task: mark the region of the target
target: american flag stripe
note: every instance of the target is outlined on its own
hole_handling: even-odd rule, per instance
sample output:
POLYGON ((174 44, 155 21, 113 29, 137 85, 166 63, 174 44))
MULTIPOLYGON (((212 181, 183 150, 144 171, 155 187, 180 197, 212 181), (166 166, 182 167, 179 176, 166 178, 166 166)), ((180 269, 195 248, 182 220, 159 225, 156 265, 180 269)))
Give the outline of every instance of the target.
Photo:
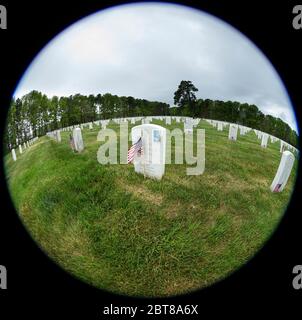
POLYGON ((274 192, 279 192, 282 185, 283 184, 277 184, 274 190, 274 192))
POLYGON ((140 137, 139 140, 131 146, 131 147, 128 152, 128 156, 127 161, 128 164, 132 162, 136 154, 137 154, 142 151, 142 140, 140 137))

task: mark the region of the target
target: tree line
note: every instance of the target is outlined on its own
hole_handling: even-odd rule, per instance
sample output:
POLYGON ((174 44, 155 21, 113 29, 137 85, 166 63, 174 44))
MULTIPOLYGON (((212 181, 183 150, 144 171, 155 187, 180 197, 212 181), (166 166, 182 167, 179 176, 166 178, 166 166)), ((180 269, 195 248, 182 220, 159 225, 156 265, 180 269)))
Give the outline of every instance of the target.
POLYGON ((289 125, 281 119, 270 115, 266 115, 260 111, 256 105, 251 105, 246 103, 242 103, 234 101, 225 101, 206 99, 198 99, 192 112, 186 105, 184 108, 177 107, 173 107, 169 110, 171 115, 179 115, 196 117, 217 120, 240 124, 251 128, 263 131, 283 140, 296 147, 298 147, 298 136, 295 130, 291 129, 289 125))
POLYGON ((156 115, 169 115, 169 104, 155 101, 150 101, 143 99, 137 99, 131 96, 126 97, 124 96, 120 97, 109 93, 94 95, 87 95, 77 94, 66 97, 60 97, 54 96, 49 98, 44 94, 34 90, 20 98, 13 99, 7 115, 7 124, 4 138, 4 142, 7 149, 15 148, 18 144, 22 144, 34 136, 42 136, 51 131, 65 127, 98 120, 122 117, 147 116, 156 115))
POLYGON ((54 96, 50 98, 44 94, 34 90, 20 98, 13 99, 7 115, 7 124, 4 139, 4 143, 7 151, 11 149, 35 136, 44 136, 46 132, 77 124, 111 118, 160 115, 187 116, 205 118, 236 123, 240 124, 269 133, 297 147, 298 139, 297 133, 286 123, 279 118, 276 118, 270 115, 265 115, 259 110, 257 106, 231 101, 222 101, 206 99, 196 99, 195 95, 185 95, 179 94, 177 99, 173 101, 178 105, 171 107, 166 103, 137 98, 113 95, 109 93, 93 95, 88 95, 77 94, 66 97, 62 97, 54 96), (189 102, 185 97, 189 97, 189 102))
POLYGON ((298 147, 298 136, 295 130, 291 129, 289 125, 281 119, 270 115, 266 115, 260 111, 256 105, 231 101, 225 101, 206 99, 197 99, 195 94, 198 90, 191 81, 182 80, 174 94, 174 102, 177 106, 169 109, 169 113, 172 115, 179 115, 219 120, 239 124, 268 133, 283 140, 296 147, 298 147))

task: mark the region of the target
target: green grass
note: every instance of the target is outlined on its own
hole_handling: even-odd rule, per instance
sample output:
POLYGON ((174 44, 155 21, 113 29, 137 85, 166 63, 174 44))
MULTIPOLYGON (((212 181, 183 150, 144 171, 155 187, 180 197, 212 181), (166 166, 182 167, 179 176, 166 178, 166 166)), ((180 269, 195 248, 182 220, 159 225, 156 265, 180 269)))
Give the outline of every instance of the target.
MULTIPOLYGON (((228 141, 228 129, 220 133, 203 120, 197 128, 206 128, 206 166, 204 174, 199 176, 186 176, 186 165, 166 165, 166 173, 161 181, 149 179, 135 173, 132 165, 100 165, 97 161, 97 151, 101 143, 96 140, 99 128, 82 130, 85 146, 84 152, 80 154, 72 153, 68 143, 69 132, 63 132, 61 144, 44 137, 21 155, 17 154, 18 160, 14 163, 9 154, 5 160, 6 174, 11 195, 18 212, 29 232, 46 253, 65 269, 77 277, 97 287, 117 293, 139 296, 165 296, 179 294, 207 286, 216 281, 223 278, 246 262, 261 248, 277 226, 287 206, 294 184, 298 160, 283 193, 271 193, 269 187, 280 162, 279 143, 269 144, 267 149, 262 149, 253 131, 244 136, 238 135, 238 142, 228 141)), ((183 128, 183 124, 173 123, 166 128, 183 128)), ((111 122, 109 128, 119 128, 111 122)), ((160 121, 154 122, 163 125, 160 121)))

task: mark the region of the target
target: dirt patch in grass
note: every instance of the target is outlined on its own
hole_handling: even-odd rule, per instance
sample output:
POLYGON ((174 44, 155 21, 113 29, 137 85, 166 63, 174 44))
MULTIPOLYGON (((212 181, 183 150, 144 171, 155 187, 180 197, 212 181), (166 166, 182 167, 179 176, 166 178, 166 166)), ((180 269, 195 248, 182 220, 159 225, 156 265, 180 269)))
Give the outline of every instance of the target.
POLYGON ((129 193, 133 194, 134 197, 136 197, 141 200, 150 203, 150 204, 159 206, 162 204, 163 200, 163 196, 160 194, 156 193, 156 194, 151 191, 144 186, 142 185, 131 185, 119 179, 118 183, 119 187, 129 193))
POLYGON ((17 213, 21 214, 25 221, 27 217, 31 216, 31 209, 27 202, 26 202, 24 203, 23 203, 21 207, 19 212, 17 213))
POLYGON ((168 179, 176 185, 182 186, 185 187, 192 187, 192 184, 197 180, 195 176, 180 175, 177 171, 175 175, 175 173, 170 173, 170 175, 168 179))
MULTIPOLYGON (((208 183, 210 186, 214 186, 220 189, 223 188, 224 192, 231 191, 235 191, 242 192, 249 191, 253 188, 250 182, 248 181, 235 176, 227 172, 225 172, 223 176, 224 177, 220 179, 216 174, 210 175, 212 174, 207 174, 205 177, 207 185, 208 183)), ((219 190, 217 190, 217 192, 222 192, 219 190)))
POLYGON ((172 219, 178 216, 183 210, 183 206, 180 201, 177 201, 167 207, 164 211, 164 216, 169 219, 172 219))
POLYGON ((268 178, 259 176, 254 176, 253 178, 253 182, 259 186, 261 187, 268 188, 269 188, 273 180, 269 181, 268 178))

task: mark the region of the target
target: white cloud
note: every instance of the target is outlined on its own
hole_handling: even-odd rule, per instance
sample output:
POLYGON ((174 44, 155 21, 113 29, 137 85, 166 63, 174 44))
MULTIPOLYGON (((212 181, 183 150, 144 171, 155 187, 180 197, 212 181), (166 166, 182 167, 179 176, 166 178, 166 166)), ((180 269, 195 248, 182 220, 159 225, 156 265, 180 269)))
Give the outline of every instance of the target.
POLYGON ((266 58, 247 38, 224 22, 202 12, 181 6, 155 3, 126 5, 105 10, 81 20, 60 34, 41 51, 23 77, 14 95, 20 96, 34 89, 39 90, 49 95, 67 95, 78 93, 86 94, 109 93, 163 101, 173 105, 173 94, 181 80, 190 80, 199 88, 198 97, 225 100, 234 100, 256 104, 263 112, 282 117, 286 121, 295 129, 297 129, 295 118, 289 99, 277 73, 266 58))

